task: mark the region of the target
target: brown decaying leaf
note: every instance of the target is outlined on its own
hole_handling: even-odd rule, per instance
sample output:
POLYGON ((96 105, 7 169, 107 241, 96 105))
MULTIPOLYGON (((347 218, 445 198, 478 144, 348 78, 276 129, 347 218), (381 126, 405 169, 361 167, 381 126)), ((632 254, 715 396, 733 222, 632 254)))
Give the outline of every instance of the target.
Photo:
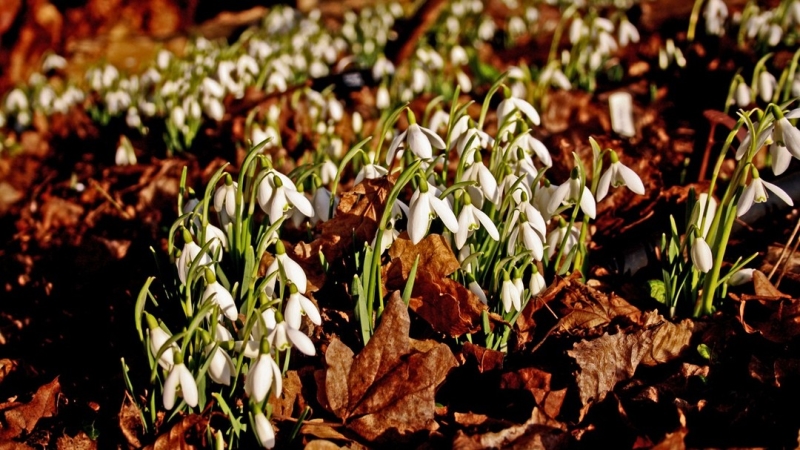
POLYGON ((759 333, 769 340, 780 343, 787 342, 800 334, 800 299, 793 299, 778 290, 761 271, 755 270, 753 274, 753 280, 755 295, 743 294, 739 297, 732 295, 734 299, 739 301, 739 314, 737 318, 747 333, 759 333))
POLYGON ((415 245, 409 239, 405 231, 395 241, 389 250, 390 262, 382 268, 382 277, 386 291, 399 290, 404 289, 411 270, 417 257, 419 257, 418 267, 409 305, 411 309, 430 324, 435 331, 454 336, 459 336, 469 332, 476 332, 480 327, 481 316, 486 307, 475 295, 461 284, 446 277, 459 269, 460 265, 444 237, 436 234, 426 236, 422 241, 415 245))
POLYGON ((371 441, 382 437, 400 439, 409 434, 427 429, 435 429, 434 414, 435 405, 434 398, 435 389, 444 379, 449 370, 458 363, 446 344, 424 341, 420 342, 412 341, 408 336, 410 321, 407 308, 398 292, 393 292, 381 317, 381 322, 372 338, 362 351, 354 357, 352 351, 336 339, 328 347, 325 357, 327 370, 323 377, 318 375, 318 383, 324 381, 323 405, 347 423, 348 427, 363 437, 371 441))
POLYGON ((4 417, 4 424, 0 431, 0 441, 4 441, 14 439, 24 433, 30 433, 34 428, 39 420, 43 418, 52 417, 57 413, 57 404, 61 389, 57 376, 53 381, 40 387, 28 403, 8 402, 0 404, 0 411, 3 411, 4 417))
POLYGON ((195 414, 190 414, 177 423, 166 433, 160 435, 152 445, 145 447, 145 450, 173 450, 177 449, 184 450, 192 450, 198 448, 187 442, 187 438, 197 437, 202 436, 208 424, 208 418, 195 414))
POLYGON ((563 315, 558 324, 561 330, 571 332, 595 328, 609 324, 615 317, 629 317, 634 323, 638 320, 640 311, 623 299, 615 294, 607 295, 576 280, 565 287, 565 294, 562 301, 566 310, 560 311, 563 315))
POLYGON ((694 324, 688 319, 676 324, 666 321, 654 311, 645 314, 645 328, 629 333, 620 333, 613 335, 605 334, 599 338, 589 341, 581 341, 566 353, 576 360, 581 369, 577 377, 577 381, 583 406, 581 417, 592 403, 602 400, 608 392, 612 390, 617 383, 631 378, 639 364, 654 365, 666 362, 674 358, 689 344, 694 324))
POLYGON ((490 349, 467 342, 462 346, 461 355, 462 360, 471 361, 477 364, 478 370, 481 374, 488 371, 502 369, 505 356, 506 355, 502 352, 490 349))
POLYGON ((269 404, 272 406, 273 416, 277 418, 293 417, 296 403, 301 410, 305 407, 305 402, 301 395, 302 387, 301 379, 296 370, 291 370, 286 372, 285 376, 283 380, 281 396, 277 399, 274 395, 269 397, 269 404))
POLYGON ((98 442, 92 439, 81 429, 74 437, 65 434, 58 438, 56 444, 58 450, 93 450, 98 448, 98 442))
POLYGON ((16 370, 18 365, 17 361, 5 358, 0 359, 0 383, 2 383, 5 378, 11 373, 16 370))
POLYGON ((144 428, 141 419, 140 411, 129 394, 126 390, 125 395, 118 414, 118 421, 121 432, 130 446, 134 448, 141 448, 142 446, 140 439, 144 432, 144 428))
POLYGON ((548 417, 553 418, 557 417, 561 409, 567 392, 566 388, 553 391, 550 386, 551 380, 551 374, 535 368, 531 367, 503 374, 501 378, 501 389, 521 389, 528 390, 533 396, 540 411, 548 417))
POLYGON ((535 407, 532 412, 531 418, 523 424, 515 425, 497 432, 492 432, 469 436, 459 430, 453 442, 453 449, 460 450, 480 450, 488 448, 519 449, 529 450, 534 449, 551 449, 564 448, 570 442, 570 435, 566 432, 567 426, 549 418, 535 407))

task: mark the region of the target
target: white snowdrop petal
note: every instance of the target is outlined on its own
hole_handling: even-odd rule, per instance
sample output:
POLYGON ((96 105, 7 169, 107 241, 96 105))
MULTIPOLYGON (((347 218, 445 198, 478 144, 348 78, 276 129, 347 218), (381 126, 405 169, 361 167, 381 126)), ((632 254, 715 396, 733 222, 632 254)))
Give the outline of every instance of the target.
POLYGON ((612 176, 612 169, 608 168, 602 175, 598 183, 597 190, 597 200, 598 202, 604 199, 608 193, 611 182, 612 176))
POLYGON ((174 407, 177 395, 177 391, 180 381, 180 373, 173 368, 168 374, 163 386, 163 405, 166 410, 170 410, 174 407))
POLYGON ((301 332, 295 329, 290 328, 286 328, 286 333, 293 346, 303 353, 309 356, 314 356, 316 352, 313 343, 308 336, 301 332))
MULTIPOLYGON (((473 211, 474 215, 480 222, 484 228, 493 240, 498 241, 499 239, 499 233, 493 221, 482 211, 476 208, 473 211)), ((461 231, 459 228, 459 232, 461 231)))
POLYGON ((453 212, 445 201, 440 199, 431 193, 429 191, 429 200, 432 207, 435 212, 449 230, 454 233, 458 230, 458 221, 453 212))
POLYGON ((594 198, 588 188, 584 187, 583 193, 581 197, 580 206, 584 213, 586 213, 590 218, 595 219, 596 215, 596 203, 594 198))
POLYGON ((625 182, 626 186, 633 192, 639 195, 643 195, 645 192, 644 186, 638 174, 634 171, 628 167, 620 163, 618 167, 619 173, 625 182))
POLYGON ((755 191, 752 185, 748 185, 744 190, 737 204, 737 217, 740 217, 747 213, 752 206, 754 202, 755 191))
POLYGON ((794 205, 791 197, 782 189, 776 185, 772 183, 768 182, 762 180, 763 185, 777 196, 789 206, 793 206, 794 205))
POLYGON ((319 312, 315 304, 309 299, 304 296, 300 296, 299 301, 302 308, 309 320, 317 326, 321 325, 321 317, 319 312))
POLYGON ((420 126, 416 124, 409 125, 407 132, 407 139, 408 147, 417 157, 424 159, 432 159, 432 150, 431 143, 422 131, 420 126))
POLYGON ((190 407, 196 407, 198 403, 198 389, 193 375, 185 365, 179 363, 174 370, 178 370, 183 398, 190 407))

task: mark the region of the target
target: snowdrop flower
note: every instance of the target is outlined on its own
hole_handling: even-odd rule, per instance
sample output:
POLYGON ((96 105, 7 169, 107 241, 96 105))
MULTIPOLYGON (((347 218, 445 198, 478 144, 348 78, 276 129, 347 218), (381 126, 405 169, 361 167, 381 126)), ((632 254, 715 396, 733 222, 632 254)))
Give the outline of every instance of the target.
POLYGON ((705 20, 706 30, 708 34, 722 36, 724 33, 724 23, 728 15, 728 9, 723 0, 709 0, 703 13, 705 20))
POLYGON ((302 353, 313 357, 316 353, 313 343, 307 335, 300 331, 291 327, 284 321, 280 321, 270 333, 267 338, 270 343, 276 350, 281 351, 293 346, 302 353))
POLYGON ((117 166, 134 165, 138 162, 133 148, 129 140, 125 136, 121 136, 119 145, 116 150, 115 157, 115 163, 117 166))
POLYGON ((265 277, 270 278, 265 285, 265 292, 268 296, 273 297, 277 294, 275 291, 275 285, 276 281, 280 276, 282 284, 290 282, 295 285, 299 292, 305 293, 307 288, 307 278, 305 273, 301 266, 287 255, 283 242, 279 238, 275 244, 275 251, 274 260, 267 268, 265 277), (275 277, 271 277, 272 273, 277 275, 275 277), (285 273, 286 279, 281 278, 285 273))
POLYGON ((304 314, 317 326, 321 325, 321 317, 316 305, 303 295, 299 293, 297 287, 293 284, 289 284, 289 288, 290 294, 284 312, 285 321, 291 328, 299 329, 302 323, 302 315, 304 314))
MULTIPOLYGON (((206 347, 206 352, 214 352, 209 354, 210 361, 208 371, 210 378, 216 383, 229 386, 230 382, 235 366, 228 352, 219 345, 211 341, 206 347)), ((215 333, 215 341, 220 344, 229 343, 234 340, 230 332, 221 324, 217 322, 215 333)))
POLYGON ((694 241, 691 251, 691 259, 694 266, 702 273, 707 273, 713 267, 713 256, 710 247, 702 236, 697 236, 694 241))
POLYGON ((482 211, 473 205, 469 195, 463 195, 464 204, 458 217, 458 229, 455 234, 455 240, 456 246, 459 250, 464 246, 469 236, 482 225, 492 239, 498 242, 499 238, 499 233, 495 225, 489 217, 482 211))
POLYGON ((488 300, 486 296, 484 291, 477 282, 473 275, 467 272, 466 277, 468 284, 468 288, 471 292, 477 296, 480 301, 484 304, 488 304, 488 300))
POLYGON ((519 242, 524 248, 532 252, 533 259, 538 261, 542 260, 544 251, 543 238, 546 232, 546 226, 543 218, 539 211, 526 201, 523 201, 513 213, 509 225, 512 230, 509 239, 507 249, 508 254, 512 255, 516 254, 516 247, 519 242))
MULTIPOLYGON (((142 126, 142 122, 137 108, 133 106, 130 106, 127 111, 126 118, 126 124, 131 128, 137 129, 142 126)), ((66 107, 63 109, 66 110, 66 107)))
POLYGON ((425 160, 433 159, 432 148, 445 149, 445 142, 432 130, 419 126, 416 122, 413 112, 409 109, 408 114, 410 124, 408 128, 394 138, 388 150, 386 162, 389 166, 396 158, 400 158, 406 148, 411 150, 418 158, 425 160), (404 146, 400 149, 401 144, 404 146))
POLYGON ((521 311, 521 298, 522 294, 510 279, 509 273, 503 269, 503 281, 501 287, 501 293, 500 295, 505 314, 513 311, 521 311))
POLYGON ((548 258, 552 258, 563 241, 565 236, 567 237, 562 254, 567 255, 571 251, 573 247, 579 243, 580 230, 574 226, 569 229, 567 224, 563 219, 559 219, 559 226, 551 231, 547 236, 548 254, 548 258))
MULTIPOLYGON (((155 318, 151 315, 146 313, 145 315, 148 326, 148 331, 150 339, 150 350, 153 357, 156 357, 163 346, 164 346, 171 336, 163 329, 159 325, 155 318)), ((172 367, 174 360, 174 352, 179 351, 179 347, 173 343, 168 347, 164 351, 158 359, 158 363, 163 369, 168 370, 172 367)))
POLYGON ((192 374, 183 362, 183 357, 179 351, 176 351, 174 355, 174 364, 170 370, 164 382, 163 389, 163 405, 166 410, 170 410, 174 407, 178 390, 179 388, 187 405, 191 407, 196 407, 198 403, 198 392, 196 382, 192 374))
POLYGON ((202 302, 211 301, 217 305, 224 316, 232 321, 236 321, 238 317, 238 310, 231 294, 220 284, 216 281, 216 277, 211 269, 206 268, 205 273, 205 278, 207 284, 202 297, 202 302))
POLYGON ((737 286, 745 284, 751 282, 753 278, 753 274, 755 269, 751 268, 746 269, 741 269, 736 272, 729 277, 727 283, 731 286, 737 286))
POLYGON ((267 214, 272 225, 278 221, 290 208, 294 207, 307 217, 312 217, 314 214, 314 209, 310 201, 303 193, 299 192, 293 182, 289 178, 271 168, 258 186, 257 198, 260 206, 267 214))
POLYGON ((388 89, 385 84, 381 84, 378 89, 376 95, 376 107, 380 110, 384 110, 388 108, 391 104, 390 95, 388 89))
POLYGON ((506 122, 513 119, 520 118, 522 113, 535 125, 540 125, 540 116, 534 107, 529 103, 522 99, 510 96, 510 91, 509 96, 499 103, 496 111, 498 124, 508 123, 509 124, 507 129, 509 133, 515 133, 517 129, 517 123, 506 122))
POLYGON ((758 82, 758 94, 762 101, 766 102, 770 102, 773 96, 777 83, 775 76, 765 70, 759 73, 758 82))
POLYGON ((456 45, 451 48, 449 56, 450 58, 450 62, 454 65, 459 66, 467 64, 469 60, 466 51, 460 45, 456 45))
POLYGON ((42 72, 46 73, 52 70, 61 70, 65 68, 67 64, 67 60, 63 57, 54 53, 50 53, 44 60, 42 64, 42 72))
POLYGON ((736 92, 733 97, 736 102, 736 106, 743 108, 750 104, 752 100, 750 96, 750 87, 742 80, 736 87, 736 92))
POLYGON ((205 229, 205 237, 206 243, 211 243, 209 247, 210 255, 215 262, 220 262, 222 257, 222 251, 228 248, 227 236, 221 229, 208 222, 205 229))
POLYGON ((533 271, 529 283, 529 288, 532 296, 538 295, 546 289, 546 283, 543 275, 539 272, 537 267, 534 265, 532 265, 533 271))
POLYGON ((282 376, 281 371, 271 356, 267 339, 262 339, 260 349, 259 355, 255 363, 251 365, 245 380, 245 391, 249 397, 258 403, 264 402, 274 382, 275 389, 274 393, 276 397, 280 396, 282 389, 282 376))
POLYGON ((620 162, 616 153, 612 150, 610 153, 611 163, 610 167, 604 172, 599 181, 597 189, 597 201, 601 201, 607 194, 610 186, 616 187, 627 186, 632 192, 642 196, 645 192, 643 184, 639 176, 632 170, 620 162))
MULTIPOLYGON (((319 222, 325 222, 329 220, 331 193, 328 189, 322 186, 318 186, 312 198, 312 202, 315 213, 310 222, 314 225, 319 222)), ((334 208, 338 203, 338 197, 334 202, 334 208)))
POLYGON ((497 182, 490 170, 484 165, 479 151, 474 151, 474 162, 467 167, 463 172, 460 181, 474 181, 479 190, 483 193, 484 197, 489 200, 496 203, 497 182))
POLYGON ((266 417, 263 412, 259 410, 254 417, 256 436, 261 446, 268 449, 274 448, 276 444, 275 433, 270 421, 266 417))
POLYGON ((238 187, 238 183, 234 182, 230 174, 226 174, 224 185, 218 187, 213 198, 213 205, 220 215, 226 217, 228 221, 232 221, 236 216, 236 195, 238 187))
POLYGON ((630 21, 625 18, 620 22, 618 32, 618 37, 619 43, 622 47, 626 47, 630 43, 638 43, 640 40, 640 35, 637 29, 630 21))
POLYGON ((548 213, 552 215, 562 204, 565 205, 580 203, 581 210, 589 217, 594 219, 596 215, 596 205, 595 200, 588 188, 584 185, 582 193, 580 190, 581 186, 580 174, 578 168, 574 168, 568 181, 559 186, 553 193, 549 201, 547 209, 548 213))
POLYGON ((419 243, 426 235, 432 219, 437 216, 441 218, 446 228, 455 234, 458 230, 459 224, 449 204, 444 200, 438 198, 435 194, 434 190, 430 189, 426 180, 421 177, 419 188, 413 195, 410 201, 410 205, 408 215, 408 234, 413 244, 419 243))
POLYGON ((789 206, 793 206, 793 202, 790 196, 782 189, 774 184, 762 180, 759 175, 757 169, 752 168, 753 177, 750 183, 743 191, 737 205, 737 217, 741 217, 748 212, 754 203, 765 203, 768 197, 767 190, 770 190, 789 206))
POLYGON ((207 265, 211 263, 211 259, 207 253, 200 255, 201 247, 194 243, 191 235, 187 229, 182 230, 185 243, 180 255, 176 262, 179 278, 182 284, 186 284, 187 281, 188 271, 193 262, 199 257, 198 265, 201 266, 207 265))
POLYGON ((448 124, 450 116, 447 112, 441 109, 437 109, 432 115, 429 121, 428 127, 431 131, 436 132, 446 128, 448 124))
POLYGON ((708 193, 703 193, 699 195, 692 212, 690 223, 699 229, 702 227, 701 232, 703 237, 707 236, 717 209, 717 202, 712 196, 709 201, 708 193), (705 220, 701 216, 705 210, 705 220), (708 208, 706 212, 706 207, 708 208))
POLYGON ((365 179, 375 179, 379 178, 388 174, 388 169, 376 164, 371 163, 367 163, 362 166, 355 178, 354 185, 361 183, 365 179))
POLYGON ((376 80, 380 80, 386 77, 394 74, 395 68, 392 62, 388 60, 384 54, 380 54, 377 59, 372 69, 373 78, 376 80))
POLYGON ((772 137, 775 144, 781 147, 785 147, 794 157, 800 159, 800 129, 796 128, 789 122, 788 118, 780 114, 782 116, 775 121, 772 137))

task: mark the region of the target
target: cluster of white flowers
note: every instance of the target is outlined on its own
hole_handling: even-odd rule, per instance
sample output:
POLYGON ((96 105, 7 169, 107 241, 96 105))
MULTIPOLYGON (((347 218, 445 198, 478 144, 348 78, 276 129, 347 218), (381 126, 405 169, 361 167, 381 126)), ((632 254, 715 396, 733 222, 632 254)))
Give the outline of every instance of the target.
POLYGON ((710 35, 725 36, 727 26, 736 25, 740 26, 739 35, 745 36, 757 46, 768 48, 776 47, 784 43, 789 44, 796 41, 800 24, 800 1, 792 0, 781 2, 772 9, 762 10, 756 2, 747 3, 742 11, 737 11, 731 14, 727 5, 723 0, 707 0, 703 12, 706 33, 710 35))

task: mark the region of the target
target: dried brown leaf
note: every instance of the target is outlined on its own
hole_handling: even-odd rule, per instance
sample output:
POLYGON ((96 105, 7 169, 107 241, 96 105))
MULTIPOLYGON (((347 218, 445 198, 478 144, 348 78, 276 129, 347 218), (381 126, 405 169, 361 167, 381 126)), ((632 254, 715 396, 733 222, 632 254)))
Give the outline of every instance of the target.
POLYGON ((533 396, 540 411, 550 418, 554 418, 558 416, 564 401, 566 394, 566 389, 557 390, 553 391, 550 386, 551 380, 551 374, 535 368, 531 367, 503 374, 501 378, 501 389, 521 389, 529 391, 533 396))
POLYGON ((772 284, 764 273, 758 270, 753 270, 753 282, 755 294, 757 297, 768 298, 790 298, 792 297, 783 293, 772 284))
POLYGON ((479 330, 482 314, 487 308, 475 294, 461 284, 449 278, 424 273, 418 273, 409 303, 411 309, 430 324, 435 331, 452 336, 459 336, 479 330))
POLYGON ((758 296, 742 295, 740 305, 738 318, 747 333, 760 333, 767 339, 774 342, 782 343, 787 342, 800 334, 800 299, 787 299, 780 297, 770 297, 766 298, 758 296))
POLYGON ((410 341, 408 335, 410 327, 410 320, 406 306, 395 290, 381 317, 381 322, 367 345, 354 359, 348 378, 349 394, 348 410, 352 413, 357 409, 367 391, 373 384, 398 366, 402 357, 410 351, 410 341))
POLYGON ((134 448, 141 448, 142 446, 140 439, 143 435, 144 429, 141 418, 140 410, 135 404, 129 393, 126 391, 118 416, 118 421, 121 432, 130 446, 134 448))
POLYGON ((558 324, 561 329, 565 331, 586 330, 603 326, 608 324, 617 317, 626 317, 635 322, 639 317, 640 311, 622 298, 614 294, 607 295, 574 279, 565 287, 562 302, 565 308, 559 311, 563 315, 558 324))
POLYGON ((24 433, 31 433, 40 419, 54 416, 57 411, 57 404, 61 389, 57 376, 53 381, 40 387, 28 403, 7 402, 0 405, 0 411, 4 411, 4 425, 0 430, 0 440, 9 440, 17 437, 24 433))
POLYGON ((530 419, 523 424, 515 425, 497 432, 492 432, 470 436, 459 431, 453 443, 453 448, 459 450, 476 450, 490 448, 517 449, 553 449, 564 448, 569 442, 570 437, 566 430, 566 425, 547 417, 538 408, 534 408, 530 419))
POLYGON ((629 333, 620 333, 613 335, 605 334, 595 340, 578 342, 568 354, 576 360, 581 369, 577 377, 577 381, 583 406, 582 415, 592 403, 602 400, 608 392, 612 390, 617 383, 631 378, 639 364, 653 365, 669 361, 675 357, 688 345, 693 325, 691 321, 686 320, 676 325, 666 321, 655 313, 649 313, 647 317, 648 328, 629 333))
POLYGON ((11 373, 16 370, 18 365, 17 361, 5 358, 0 359, 0 383, 2 383, 5 378, 11 373))
POLYGON ((56 446, 58 450, 93 450, 98 448, 98 444, 96 440, 92 440, 85 432, 81 430, 74 437, 66 435, 63 435, 57 439, 56 446))
POLYGON ((502 369, 505 356, 506 355, 502 352, 490 349, 467 342, 462 347, 460 356, 468 361, 472 361, 477 364, 478 370, 481 374, 488 371, 502 369))
POLYGON ((177 423, 166 433, 160 435, 152 445, 145 447, 145 450, 173 450, 177 449, 184 450, 192 450, 198 447, 186 441, 201 436, 208 424, 208 419, 202 416, 195 414, 190 414, 177 423))
POLYGON ((402 268, 402 276, 404 280, 408 277, 410 271, 418 255, 419 257, 418 273, 425 273, 432 277, 445 277, 450 275, 460 268, 460 264, 449 245, 443 236, 436 234, 430 234, 417 244, 413 244, 408 237, 407 233, 402 233, 394 242, 388 251, 391 259, 389 272, 393 266, 398 265, 402 268))
POLYGON ((299 403, 298 407, 302 410, 304 401, 301 396, 302 384, 300 377, 295 369, 286 372, 285 376, 283 380, 281 397, 269 396, 269 404, 272 406, 273 416, 278 417, 294 417, 294 404, 299 403))
POLYGON ((447 345, 426 341, 412 341, 408 336, 410 321, 407 308, 400 297, 399 292, 395 292, 389 300, 381 318, 381 322, 372 338, 362 351, 354 358, 348 348, 335 339, 326 350, 327 371, 324 378, 327 404, 331 411, 347 422, 349 428, 369 440, 392 437, 400 439, 409 434, 436 427, 434 416, 435 407, 434 396, 436 387, 443 382, 448 371, 457 364, 447 345))

